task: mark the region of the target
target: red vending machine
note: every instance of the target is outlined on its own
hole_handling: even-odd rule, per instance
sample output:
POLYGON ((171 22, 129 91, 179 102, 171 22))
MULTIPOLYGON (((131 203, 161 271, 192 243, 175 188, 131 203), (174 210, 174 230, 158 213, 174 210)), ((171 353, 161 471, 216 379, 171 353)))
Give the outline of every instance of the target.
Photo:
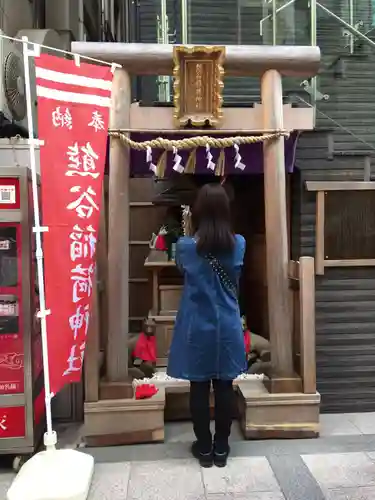
POLYGON ((43 434, 45 421, 43 372, 40 321, 36 319, 38 304, 37 270, 35 256, 35 236, 33 232, 34 219, 30 169, 22 167, 0 167, 0 174, 0 454, 15 455, 14 468, 18 467, 23 458, 33 453, 43 434))

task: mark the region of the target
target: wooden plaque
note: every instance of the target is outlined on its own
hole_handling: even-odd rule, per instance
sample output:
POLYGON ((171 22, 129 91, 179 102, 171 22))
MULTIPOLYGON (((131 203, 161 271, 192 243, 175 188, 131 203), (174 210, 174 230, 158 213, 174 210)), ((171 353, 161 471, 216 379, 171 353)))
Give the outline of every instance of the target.
POLYGON ((188 125, 199 127, 207 125, 212 126, 218 126, 222 118, 222 104, 223 80, 224 74, 223 63, 225 56, 225 47, 217 46, 210 47, 198 46, 190 47, 174 46, 174 104, 175 108, 174 117, 179 127, 188 125))

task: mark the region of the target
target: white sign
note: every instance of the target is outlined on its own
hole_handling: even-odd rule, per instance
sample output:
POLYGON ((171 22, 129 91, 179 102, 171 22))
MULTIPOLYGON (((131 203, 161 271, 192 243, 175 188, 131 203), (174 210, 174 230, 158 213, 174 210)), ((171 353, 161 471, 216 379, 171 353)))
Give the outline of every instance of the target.
POLYGON ((16 190, 15 186, 9 185, 0 185, 0 204, 15 204, 16 202, 16 190))
POLYGON ((10 250, 11 246, 10 241, 8 240, 0 240, 0 250, 10 250))

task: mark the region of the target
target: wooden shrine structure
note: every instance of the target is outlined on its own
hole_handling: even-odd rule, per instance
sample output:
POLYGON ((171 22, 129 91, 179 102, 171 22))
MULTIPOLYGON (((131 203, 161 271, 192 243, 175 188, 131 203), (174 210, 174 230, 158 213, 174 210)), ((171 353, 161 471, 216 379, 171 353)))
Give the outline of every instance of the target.
POLYGON ((320 395, 316 392, 315 339, 315 311, 314 258, 301 257, 299 262, 291 262, 289 249, 284 154, 284 132, 314 129, 313 108, 296 108, 283 103, 282 75, 312 78, 319 70, 320 52, 318 47, 274 46, 183 47, 177 48, 172 45, 74 42, 71 49, 75 53, 121 65, 114 73, 110 127, 109 182, 107 214, 103 213, 101 241, 98 247, 98 273, 99 287, 106 300, 100 302, 95 295, 96 307, 87 344, 85 363, 85 436, 89 445, 105 445, 164 440, 164 413, 169 403, 171 408, 187 400, 188 386, 171 384, 149 399, 135 401, 128 373, 129 299, 129 219, 130 151, 126 141, 121 138, 134 132, 147 132, 163 137, 176 131, 181 135, 222 135, 275 134, 274 138, 263 142, 265 221, 269 335, 271 347, 272 376, 266 381, 256 380, 238 381, 238 414, 245 438, 286 437, 313 437, 319 434, 319 413, 320 395), (174 75, 175 107, 143 107, 131 101, 131 75, 174 75), (256 76, 261 79, 261 103, 249 108, 221 108, 222 75, 256 76), (104 339, 104 348, 100 350, 100 338, 104 339), (202 127, 208 124, 212 127, 208 130, 202 127), (191 72, 195 73, 195 85, 192 78, 191 72))

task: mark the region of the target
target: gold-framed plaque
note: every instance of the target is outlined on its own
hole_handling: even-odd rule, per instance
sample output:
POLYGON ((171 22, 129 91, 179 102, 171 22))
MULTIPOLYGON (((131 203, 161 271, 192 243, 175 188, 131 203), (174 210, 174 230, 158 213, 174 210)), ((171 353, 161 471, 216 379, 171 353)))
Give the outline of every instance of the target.
POLYGON ((223 87, 225 50, 225 46, 195 46, 191 47, 175 46, 173 54, 174 58, 174 116, 177 126, 181 127, 185 126, 202 127, 208 125, 214 127, 218 126, 222 119, 223 87))

